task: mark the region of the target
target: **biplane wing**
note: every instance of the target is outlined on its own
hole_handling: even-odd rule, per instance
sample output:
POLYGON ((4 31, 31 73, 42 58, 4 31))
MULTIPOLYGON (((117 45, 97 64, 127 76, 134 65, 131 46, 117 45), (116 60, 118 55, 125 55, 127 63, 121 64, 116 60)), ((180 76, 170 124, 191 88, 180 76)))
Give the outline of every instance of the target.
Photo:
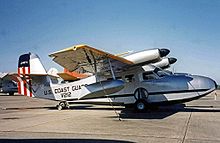
POLYGON ((112 54, 94 48, 87 45, 77 45, 69 48, 64 49, 51 54, 49 56, 53 58, 53 62, 54 61, 66 69, 71 72, 73 71, 77 71, 80 73, 90 72, 91 73, 102 72, 106 72, 110 70, 109 61, 110 61, 111 66, 114 71, 120 71, 122 68, 133 64, 134 63, 122 57, 116 56, 112 54))

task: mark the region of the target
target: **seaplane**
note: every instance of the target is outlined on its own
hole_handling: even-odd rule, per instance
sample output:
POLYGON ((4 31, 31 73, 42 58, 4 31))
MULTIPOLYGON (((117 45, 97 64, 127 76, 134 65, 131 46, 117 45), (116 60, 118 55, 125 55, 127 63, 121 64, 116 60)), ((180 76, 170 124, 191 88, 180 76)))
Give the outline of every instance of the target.
POLYGON ((55 52, 49 55, 52 59, 55 62, 64 68, 64 72, 59 72, 55 70, 46 71, 38 55, 33 53, 24 54, 19 57, 17 78, 18 84, 18 93, 26 96, 59 101, 57 108, 59 110, 66 108, 75 103, 84 103, 122 105, 126 106, 131 105, 138 111, 145 111, 148 107, 156 105, 163 105, 181 103, 197 99, 206 95, 212 92, 216 89, 217 85, 215 81, 207 77, 196 75, 177 73, 173 73, 167 70, 171 64, 174 64, 178 60, 175 58, 167 57, 171 50, 164 48, 150 49, 137 52, 127 52, 116 55, 98 49, 87 45, 74 45, 74 46, 55 52), (62 79, 61 81, 57 79, 62 79))

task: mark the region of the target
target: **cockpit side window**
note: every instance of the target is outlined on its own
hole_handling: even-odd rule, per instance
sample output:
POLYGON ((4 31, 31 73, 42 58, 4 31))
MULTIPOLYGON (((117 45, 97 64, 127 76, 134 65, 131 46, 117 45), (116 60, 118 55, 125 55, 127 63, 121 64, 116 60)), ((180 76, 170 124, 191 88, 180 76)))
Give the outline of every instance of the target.
POLYGON ((144 73, 143 74, 143 80, 150 80, 157 79, 156 75, 155 75, 151 72, 152 73, 146 72, 144 73))

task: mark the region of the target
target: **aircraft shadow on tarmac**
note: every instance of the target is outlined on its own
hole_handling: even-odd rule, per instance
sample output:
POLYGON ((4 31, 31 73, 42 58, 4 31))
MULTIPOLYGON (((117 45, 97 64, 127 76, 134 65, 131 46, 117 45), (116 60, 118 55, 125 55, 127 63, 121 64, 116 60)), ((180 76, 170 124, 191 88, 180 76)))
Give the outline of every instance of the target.
MULTIPOLYGON (((161 106, 157 108, 153 108, 144 112, 137 112, 132 108, 115 107, 114 109, 110 106, 103 108, 98 106, 88 105, 77 106, 69 107, 71 108, 66 110, 113 110, 117 110, 118 113, 120 118, 123 119, 163 119, 172 115, 178 112, 220 112, 220 109, 217 109, 212 106, 187 106, 186 108, 185 104, 178 104, 174 105, 166 106, 161 106)), ((108 118, 119 118, 116 116, 108 116, 108 118)), ((55 107, 51 107, 48 109, 53 110, 57 110, 55 107)))
POLYGON ((187 106, 186 108, 185 104, 175 104, 177 105, 167 106, 162 106, 155 109, 147 110, 148 111, 141 113, 137 113, 133 111, 135 110, 124 108, 126 109, 123 109, 119 115, 120 115, 120 118, 125 119, 163 119, 172 115, 178 112, 220 112, 220 109, 216 109, 211 106, 187 106))
MULTIPOLYGON (((104 108, 99 106, 87 105, 80 105, 72 106, 68 109, 63 109, 64 111, 67 110, 67 111, 70 110, 103 110, 103 111, 112 110, 112 111, 117 110, 117 114, 118 113, 120 118, 123 119, 163 119, 172 115, 173 115, 178 112, 220 112, 220 107, 208 106, 185 106, 185 104, 175 104, 177 105, 163 106, 159 106, 161 107, 151 109, 144 112, 137 112, 132 108, 115 107, 114 109, 110 106, 108 106, 104 108)), ((56 110, 58 109, 54 106, 49 106, 51 107, 39 107, 19 108, 8 108, 5 110, 25 110, 29 109, 30 110, 37 109, 56 110)), ((119 118, 116 116, 108 116, 108 118, 119 118)))
POLYGON ((30 143, 28 142, 33 143, 68 143, 72 142, 71 143, 75 142, 80 143, 132 143, 134 142, 120 140, 102 139, 0 139, 0 142, 3 143, 30 143))

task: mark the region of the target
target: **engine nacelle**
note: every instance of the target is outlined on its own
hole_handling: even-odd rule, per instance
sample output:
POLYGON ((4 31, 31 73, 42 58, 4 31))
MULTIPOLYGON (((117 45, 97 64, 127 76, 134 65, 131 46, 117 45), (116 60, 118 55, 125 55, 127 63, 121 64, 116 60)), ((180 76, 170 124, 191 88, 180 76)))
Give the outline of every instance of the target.
POLYGON ((159 67, 163 69, 167 68, 172 64, 176 62, 178 60, 175 58, 163 58, 162 60, 151 65, 159 67))
MULTIPOLYGON (((151 65, 162 68, 163 69, 170 67, 170 65, 175 63, 177 60, 176 58, 162 58, 160 61, 152 64, 151 65)), ((151 68, 152 67, 148 65, 145 65, 141 67, 146 70, 150 70, 151 68)))
POLYGON ((167 49, 154 49, 150 50, 146 50, 134 53, 131 54, 123 57, 124 58, 128 60, 133 62, 135 64, 143 64, 141 63, 146 64, 148 63, 160 61, 162 57, 164 57, 168 55, 170 51, 167 49))

